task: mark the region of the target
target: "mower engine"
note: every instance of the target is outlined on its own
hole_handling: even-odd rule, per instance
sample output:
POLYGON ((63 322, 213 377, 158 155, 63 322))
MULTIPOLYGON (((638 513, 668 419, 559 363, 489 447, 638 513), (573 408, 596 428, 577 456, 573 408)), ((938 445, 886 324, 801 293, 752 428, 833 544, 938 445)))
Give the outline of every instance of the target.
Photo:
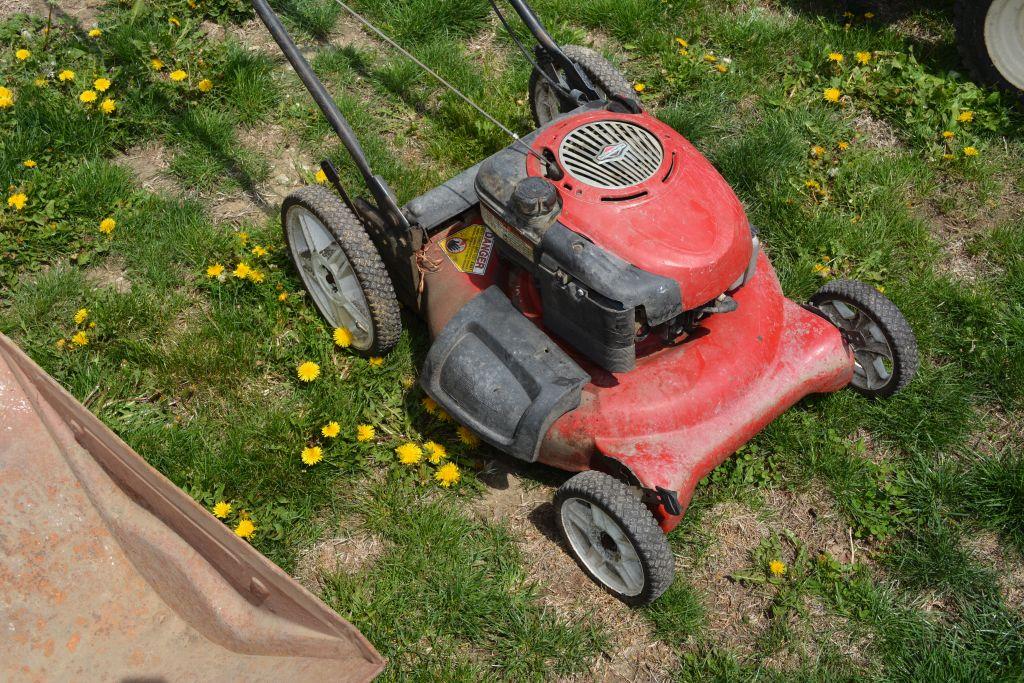
POLYGON ((494 232, 501 253, 512 263, 530 273, 539 291, 543 326, 594 363, 613 373, 635 368, 637 343, 653 337, 663 343, 674 343, 708 313, 732 310, 736 305, 728 295, 753 274, 758 252, 757 241, 734 192, 696 149, 671 128, 647 114, 590 107, 562 117, 485 161, 475 176, 483 221, 494 232))

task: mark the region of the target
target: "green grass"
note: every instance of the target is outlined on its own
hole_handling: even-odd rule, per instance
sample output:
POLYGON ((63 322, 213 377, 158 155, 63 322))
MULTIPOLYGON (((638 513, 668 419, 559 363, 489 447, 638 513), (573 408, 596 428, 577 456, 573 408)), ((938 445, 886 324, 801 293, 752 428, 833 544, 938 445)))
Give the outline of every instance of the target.
MULTIPOLYGON (((972 534, 993 533, 1016 568, 1024 559, 1024 441, 1020 434, 1024 394, 1024 146, 1021 115, 1009 100, 959 77, 948 3, 908 11, 900 24, 845 18, 827 2, 538 0, 536 9, 559 41, 599 45, 643 91, 643 103, 696 144, 733 186, 759 229, 787 295, 804 300, 824 281, 815 264, 828 265, 828 277, 856 277, 881 287, 906 312, 919 340, 923 366, 913 385, 891 401, 870 402, 848 392, 808 399, 782 416, 702 483, 681 526, 670 535, 679 573, 669 592, 639 616, 673 656, 662 675, 680 680, 1019 680, 1024 653, 1021 606, 1007 604, 996 567, 970 549, 972 534), (709 587, 688 571, 714 561, 716 513, 729 507, 745 510, 772 531, 745 549, 735 586, 765 595, 764 628, 736 643, 709 628, 709 587), (852 565, 780 527, 769 493, 778 489, 824 497, 860 549, 852 565), (855 654, 834 643, 821 620, 862 644, 855 654), (788 559, 787 575, 770 579, 765 569, 773 556, 788 559), (845 93, 842 107, 824 102, 821 92, 835 85, 845 93), (856 71, 857 51, 871 51, 872 69, 856 71), (842 71, 826 61, 831 50, 845 54, 842 71), (729 65, 720 74, 703 55, 729 65)), ((15 91, 15 105, 0 112, 0 171, 8 191, 29 197, 22 212, 0 204, 0 328, 161 471, 205 505, 228 499, 257 523, 254 545, 290 572, 304 550, 343 527, 375 535, 386 549, 371 565, 321 576, 320 596, 365 633, 390 660, 386 680, 527 680, 590 675, 622 639, 614 619, 572 620, 544 606, 547 577, 538 577, 507 524, 480 521, 472 509, 485 487, 475 474, 488 454, 459 443, 454 426, 428 415, 412 382, 428 343, 423 328, 410 318, 400 345, 378 367, 336 348, 300 289, 273 215, 234 225, 214 221, 210 197, 254 193, 272 176, 275 161, 238 142, 266 129, 299 143, 304 159, 333 158, 350 188, 360 177, 283 61, 235 40, 210 41, 199 23, 241 24, 253 15, 240 0, 104 7, 96 40, 62 25, 43 39, 44 17, 15 16, 0 22, 0 84, 15 91), (112 160, 123 150, 148 141, 165 145, 179 195, 149 193, 112 160), (463 470, 459 486, 443 491, 431 479, 432 468, 398 469, 392 449, 407 439, 443 443, 463 470), (116 112, 105 116, 77 99, 100 76, 111 79, 116 112), (262 271, 264 282, 207 278, 207 266, 243 262, 262 271), (321 365, 320 379, 304 385, 294 373, 307 359, 321 365), (304 468, 298 454, 314 443, 324 448, 325 462, 304 468), (366 444, 353 439, 357 424, 374 424, 378 435, 366 444), (333 419, 342 427, 338 439, 320 437, 320 427, 333 419), (81 329, 90 337, 84 349, 66 341, 81 329), (97 230, 108 216, 118 223, 109 238, 97 230), (73 84, 55 80, 63 68, 77 72, 73 84), (32 49, 26 62, 13 57, 19 46, 32 49), (82 326, 72 320, 80 307, 90 312, 82 326), (181 83, 167 78, 177 68, 188 73, 181 83)), ((356 45, 327 45, 322 38, 340 33, 343 12, 331 0, 291 0, 275 3, 357 131, 374 167, 406 201, 508 143, 503 133, 415 68, 369 38, 356 45)), ((480 1, 358 0, 355 5, 514 131, 525 134, 531 125, 525 98, 529 68, 480 1)))

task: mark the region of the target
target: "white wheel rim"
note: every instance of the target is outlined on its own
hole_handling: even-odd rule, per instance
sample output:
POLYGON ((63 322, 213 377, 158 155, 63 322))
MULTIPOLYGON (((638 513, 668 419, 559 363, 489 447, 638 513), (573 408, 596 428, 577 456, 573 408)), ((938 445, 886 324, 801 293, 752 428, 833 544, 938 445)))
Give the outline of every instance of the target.
POLYGON ((360 350, 367 350, 373 342, 373 327, 368 304, 352 265, 343 250, 319 218, 303 206, 295 205, 289 208, 285 222, 292 258, 306 287, 319 310, 332 327, 348 329, 352 336, 352 346, 360 350))
POLYGON ((617 593, 629 597, 642 593, 646 582, 643 567, 635 548, 624 531, 611 516, 595 504, 580 498, 568 498, 562 503, 561 518, 563 528, 574 553, 593 575, 602 583, 617 593))
POLYGON ((995 67, 1003 77, 1018 89, 1024 90, 1024 0, 994 0, 990 6, 986 15, 984 33, 986 48, 995 67))

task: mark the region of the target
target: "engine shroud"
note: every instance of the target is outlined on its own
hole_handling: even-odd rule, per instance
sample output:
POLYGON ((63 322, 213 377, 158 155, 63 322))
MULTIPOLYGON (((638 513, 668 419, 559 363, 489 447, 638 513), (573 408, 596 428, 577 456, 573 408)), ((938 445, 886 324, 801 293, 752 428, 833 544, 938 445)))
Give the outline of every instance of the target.
POLYGON ((492 228, 506 257, 533 274, 541 297, 543 325, 596 364, 615 373, 635 367, 637 338, 656 326, 669 326, 686 312, 701 308, 741 280, 752 259, 751 231, 740 203, 726 182, 691 144, 666 125, 647 114, 621 113, 589 106, 553 122, 481 163, 475 183, 484 221, 492 228), (544 157, 555 160, 561 173, 551 173, 544 157))

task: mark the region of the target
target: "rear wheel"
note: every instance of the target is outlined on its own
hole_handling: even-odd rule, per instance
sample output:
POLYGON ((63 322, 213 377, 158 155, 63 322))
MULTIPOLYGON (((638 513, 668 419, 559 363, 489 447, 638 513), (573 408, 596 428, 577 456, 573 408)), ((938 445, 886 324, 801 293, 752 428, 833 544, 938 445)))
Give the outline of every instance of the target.
POLYGON ((556 520, 575 560, 588 576, 617 598, 632 606, 649 604, 659 597, 670 585, 674 577, 674 558, 664 534, 647 508, 633 490, 615 478, 597 471, 587 471, 574 476, 561 486, 555 496, 556 520))
POLYGON ((918 365, 917 343, 911 327, 899 309, 887 298, 873 287, 862 282, 851 280, 836 280, 826 284, 811 297, 810 303, 837 327, 854 352, 855 366, 851 387, 864 395, 875 397, 890 397, 908 384, 916 373, 918 365))
MULTIPOLYGON (((608 99, 610 95, 617 95, 629 99, 635 99, 631 86, 621 73, 607 60, 597 52, 589 48, 573 45, 562 46, 563 53, 580 68, 602 99, 608 99)), ((531 74, 529 85, 529 97, 532 115, 538 126, 544 125, 560 114, 566 111, 556 91, 549 82, 535 70, 531 74)), ((547 76, 569 90, 564 71, 556 68, 551 64, 540 64, 547 76)))
POLYGON ((958 48, 965 63, 976 80, 1019 92, 1024 92, 1024 0, 958 0, 956 7, 956 24, 958 48))
POLYGON ((380 256, 361 223, 338 197, 324 187, 306 186, 290 194, 282 204, 282 221, 285 239, 295 267, 317 310, 332 327, 347 329, 351 336, 351 348, 364 355, 385 354, 398 340, 402 331, 399 307, 392 284, 380 256))

